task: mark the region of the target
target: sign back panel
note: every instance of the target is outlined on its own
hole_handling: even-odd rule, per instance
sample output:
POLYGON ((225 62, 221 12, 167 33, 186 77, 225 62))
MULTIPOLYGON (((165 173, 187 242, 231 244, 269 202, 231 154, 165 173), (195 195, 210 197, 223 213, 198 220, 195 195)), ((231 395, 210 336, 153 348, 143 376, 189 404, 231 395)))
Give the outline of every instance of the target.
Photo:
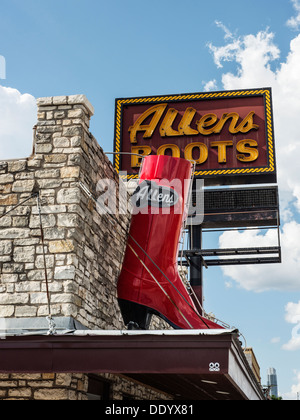
POLYGON ((184 158, 195 163, 195 178, 205 178, 205 186, 216 185, 258 183, 276 183, 276 170, 271 88, 259 89, 188 94, 165 96, 116 99, 115 134, 115 153, 114 164, 117 172, 126 172, 128 179, 138 178, 142 157, 151 154, 164 154, 184 158))

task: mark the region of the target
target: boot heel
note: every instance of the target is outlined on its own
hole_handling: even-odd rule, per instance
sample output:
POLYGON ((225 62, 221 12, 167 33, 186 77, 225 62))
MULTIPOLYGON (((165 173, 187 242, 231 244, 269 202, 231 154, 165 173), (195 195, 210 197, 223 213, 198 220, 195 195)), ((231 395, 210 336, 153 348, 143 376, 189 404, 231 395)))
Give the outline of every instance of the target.
POLYGON ((149 308, 145 306, 129 301, 121 299, 118 299, 119 304, 124 322, 127 328, 131 330, 133 329, 142 330, 148 330, 150 326, 152 315, 149 308))

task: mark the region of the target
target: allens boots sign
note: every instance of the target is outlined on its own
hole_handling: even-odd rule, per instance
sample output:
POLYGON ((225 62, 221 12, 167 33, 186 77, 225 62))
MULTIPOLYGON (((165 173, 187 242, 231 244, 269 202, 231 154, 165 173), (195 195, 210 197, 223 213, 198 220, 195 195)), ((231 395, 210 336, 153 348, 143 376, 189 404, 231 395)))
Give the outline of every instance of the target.
POLYGON ((205 178, 206 185, 272 182, 276 182, 276 171, 271 92, 269 88, 254 90, 188 94, 168 96, 116 99, 115 135, 115 169, 127 172, 127 178, 138 178, 142 156, 153 154, 170 155, 174 157, 180 157, 195 162, 195 176, 199 178, 205 178))

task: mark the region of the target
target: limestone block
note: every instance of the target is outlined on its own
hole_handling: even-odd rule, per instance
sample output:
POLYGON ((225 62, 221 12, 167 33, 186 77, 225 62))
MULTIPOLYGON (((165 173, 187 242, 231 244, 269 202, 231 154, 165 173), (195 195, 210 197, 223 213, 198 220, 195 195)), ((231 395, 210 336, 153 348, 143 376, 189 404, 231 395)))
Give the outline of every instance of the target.
POLYGON ((64 188, 59 191, 57 195, 57 202, 60 204, 75 204, 80 202, 80 200, 81 192, 79 188, 64 188))
POLYGON ((16 308, 12 305, 2 306, 0 304, 0 318, 7 318, 13 316, 15 309, 16 308))
POLYGON ((34 188, 35 184, 35 180, 18 180, 13 183, 12 191, 14 192, 21 193, 28 192, 32 192, 34 188))
POLYGON ((64 388, 60 388, 56 389, 57 388, 51 389, 46 388, 44 389, 40 389, 34 392, 34 400, 69 400, 69 392, 68 390, 64 388))
POLYGON ((19 263, 20 262, 34 262, 35 260, 35 247, 33 246, 28 246, 24 247, 15 247, 14 250, 14 255, 13 257, 15 262, 19 263))
POLYGON ((2 274, 0 275, 1 283, 13 283, 18 282, 18 274, 14 274, 10 273, 12 274, 2 274))
POLYGON ((12 249, 12 241, 1 241, 0 244, 0 255, 6 255, 11 253, 12 249))
POLYGON ((79 221, 78 223, 79 218, 78 215, 70 213, 67 213, 63 214, 59 214, 58 217, 57 223, 58 227, 74 227, 78 226, 79 221))
POLYGON ((78 178, 79 176, 80 171, 80 167, 76 166, 72 167, 63 167, 61 170, 61 178, 78 178))
POLYGON ((11 174, 2 174, 4 175, 0 175, 0 184, 4 184, 13 182, 14 178, 15 177, 11 174))
POLYGON ((35 147, 35 152, 37 153, 41 153, 41 154, 45 153, 46 154, 51 152, 53 148, 53 146, 52 145, 47 143, 48 144, 36 144, 35 147))
POLYGON ((45 170, 39 170, 35 172, 35 177, 38 178, 58 178, 59 176, 59 169, 49 169, 45 170))
POLYGON ((94 108, 88 100, 86 96, 84 95, 72 95, 68 97, 68 104, 70 105, 81 104, 85 106, 85 107, 88 111, 90 115, 90 116, 94 115, 94 108))
POLYGON ((57 280, 73 280, 75 277, 75 267, 73 266, 60 266, 62 267, 57 267, 55 268, 54 279, 57 280))
POLYGON ((23 305, 21 306, 16 306, 15 312, 15 316, 18 317, 35 317, 37 314, 37 309, 39 308, 32 306, 27 306, 23 305))
POLYGON ((11 195, 0 196, 0 206, 9 206, 16 205, 18 202, 18 196, 15 194, 9 194, 11 195))
POLYGON ((27 304, 29 301, 29 295, 26 293, 7 293, 3 294, 4 293, 0 294, 0 305, 2 305, 27 304))
POLYGON ((67 98, 67 96, 56 96, 52 98, 53 100, 53 104, 56 105, 61 105, 66 104, 68 103, 67 98))
POLYGON ((63 253, 69 253, 74 251, 74 246, 73 241, 69 240, 59 240, 57 241, 53 241, 49 242, 49 252, 54 254, 63 253))
MULTIPOLYGON (((56 224, 56 219, 54 215, 52 214, 43 214, 41 218, 42 220, 42 224, 43 228, 45 228, 54 227, 56 224)), ((32 215, 30 218, 30 222, 29 227, 32 229, 36 228, 40 228, 40 217, 38 216, 32 215)))
POLYGON ((53 142, 54 147, 59 148, 69 147, 70 145, 70 140, 66 137, 58 137, 54 139, 53 142))
POLYGON ((30 233, 30 230, 26 228, 10 228, 6 229, 0 229, 0 240, 3 239, 11 239, 24 238, 28 238, 30 233))
POLYGON ((13 160, 15 161, 8 162, 8 172, 20 172, 25 170, 26 168, 26 160, 13 160))
POLYGON ((52 105, 53 103, 53 98, 51 97, 45 97, 41 98, 38 98, 37 101, 36 100, 38 106, 43 106, 52 105))

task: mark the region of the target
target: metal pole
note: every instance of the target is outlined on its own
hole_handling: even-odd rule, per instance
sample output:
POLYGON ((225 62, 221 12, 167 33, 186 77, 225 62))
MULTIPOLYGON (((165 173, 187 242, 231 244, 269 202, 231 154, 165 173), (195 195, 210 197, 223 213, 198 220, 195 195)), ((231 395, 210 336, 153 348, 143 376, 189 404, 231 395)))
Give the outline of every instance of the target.
MULTIPOLYGON (((203 260, 201 256, 194 256, 190 258, 190 284, 193 289, 196 296, 201 305, 201 308, 196 299, 193 299, 196 306, 201 316, 203 316, 203 260)), ((190 236, 190 249, 202 249, 202 226, 190 226, 189 230, 190 236)))

